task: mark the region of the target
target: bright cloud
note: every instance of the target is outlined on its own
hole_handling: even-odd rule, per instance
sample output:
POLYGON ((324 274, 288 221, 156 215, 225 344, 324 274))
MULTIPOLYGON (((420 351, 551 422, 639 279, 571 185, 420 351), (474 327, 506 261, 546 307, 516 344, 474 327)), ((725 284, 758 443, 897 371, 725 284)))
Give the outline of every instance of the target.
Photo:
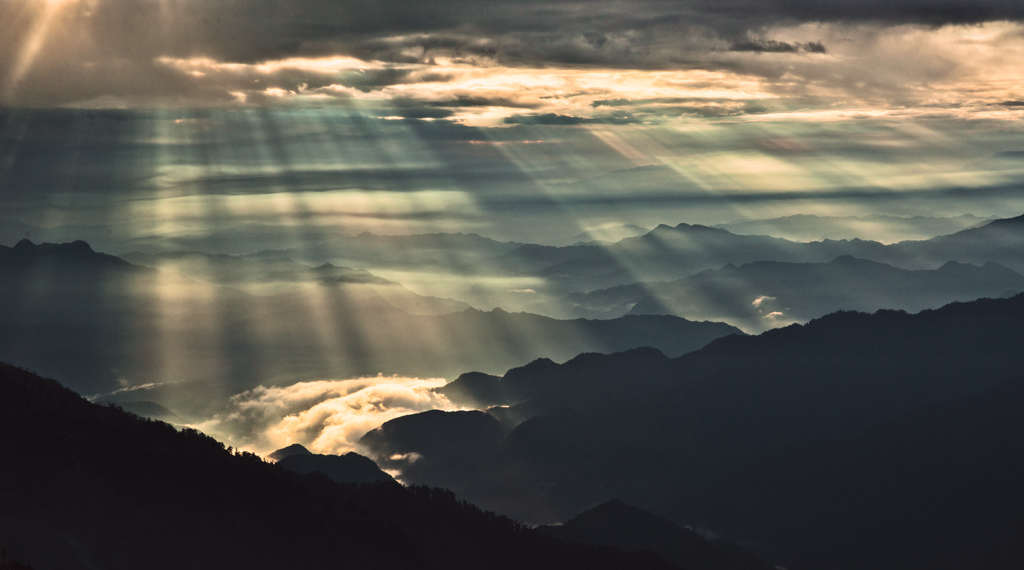
POLYGON ((396 417, 433 409, 457 409, 446 398, 435 393, 431 389, 444 385, 446 380, 393 377, 347 379, 304 382, 282 387, 261 387, 239 394, 232 398, 227 410, 210 420, 194 426, 235 446, 265 454, 293 443, 301 443, 315 453, 338 454, 358 450, 358 440, 367 432, 396 417))
POLYGON ((217 2, 144 3, 133 0, 40 2, 0 0, 0 105, 175 106, 350 105, 354 102, 380 107, 381 116, 456 120, 470 125, 621 123, 657 123, 677 117, 728 117, 763 114, 830 113, 842 120, 888 113, 941 113, 951 117, 1018 118, 1022 107, 1003 103, 1024 101, 1024 72, 1019 64, 1024 53, 1024 11, 1004 2, 983 2, 974 13, 924 9, 918 2, 784 3, 771 7, 740 1, 724 6, 699 0, 669 3, 597 1, 582 10, 572 3, 494 2, 484 12, 459 0, 385 4, 369 11, 363 3, 296 0, 284 14, 261 0, 246 0, 247 11, 217 2))
POLYGON ((752 307, 759 308, 763 304, 768 301, 773 301, 777 299, 775 297, 767 296, 759 296, 752 301, 752 307))

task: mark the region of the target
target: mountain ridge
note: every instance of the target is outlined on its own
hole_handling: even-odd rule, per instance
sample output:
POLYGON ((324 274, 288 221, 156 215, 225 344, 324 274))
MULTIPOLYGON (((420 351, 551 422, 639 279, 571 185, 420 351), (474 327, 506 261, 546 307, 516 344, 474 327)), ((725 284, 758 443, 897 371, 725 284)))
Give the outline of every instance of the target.
POLYGON ((562 568, 571 567, 667 569, 671 566, 652 557, 559 543, 506 518, 476 509, 443 489, 406 488, 393 484, 339 485, 322 476, 293 474, 252 454, 226 451, 221 444, 193 430, 178 431, 167 424, 141 419, 114 408, 92 405, 58 383, 0 363, 0 449, 5 465, 0 471, 0 535, 13 558, 30 561, 37 570, 101 568, 112 570, 136 568, 336 568, 338 564, 365 569, 441 568, 562 568))

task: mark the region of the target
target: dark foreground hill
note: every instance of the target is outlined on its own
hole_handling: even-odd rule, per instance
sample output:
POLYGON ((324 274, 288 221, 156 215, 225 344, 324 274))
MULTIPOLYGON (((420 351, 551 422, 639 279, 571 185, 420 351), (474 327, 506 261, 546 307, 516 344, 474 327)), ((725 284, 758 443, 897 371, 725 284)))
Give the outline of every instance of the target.
POLYGON ((667 519, 613 499, 580 514, 561 525, 538 527, 541 532, 567 541, 595 545, 611 545, 626 551, 650 551, 689 570, 774 570, 773 566, 750 555, 738 547, 721 539, 706 540, 693 531, 679 526, 667 519))
POLYGON ((92 405, 58 384, 6 365, 0 365, 0 539, 10 558, 31 564, 36 570, 230 568, 378 568, 383 569, 424 568, 671 568, 651 555, 626 555, 613 550, 564 544, 455 499, 451 492, 420 487, 407 489, 392 483, 359 486, 335 484, 324 477, 291 473, 248 453, 233 453, 214 440, 192 430, 177 431, 167 424, 142 419, 115 408, 92 405))
POLYGON ((291 471, 298 473, 321 473, 333 481, 340 483, 366 483, 395 482, 391 476, 384 472, 371 459, 350 451, 343 455, 333 455, 313 454, 300 444, 294 444, 270 454, 269 458, 275 460, 277 465, 291 471))

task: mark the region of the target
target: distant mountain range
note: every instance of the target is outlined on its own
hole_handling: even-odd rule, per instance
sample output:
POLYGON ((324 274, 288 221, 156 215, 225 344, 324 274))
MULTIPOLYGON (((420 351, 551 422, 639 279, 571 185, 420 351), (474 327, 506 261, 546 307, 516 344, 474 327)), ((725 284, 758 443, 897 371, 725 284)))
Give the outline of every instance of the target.
POLYGON ((495 372, 542 356, 562 361, 586 351, 612 352, 651 344, 675 356, 699 348, 714 339, 741 331, 721 323, 693 323, 675 317, 631 316, 619 319, 562 321, 536 315, 474 310, 435 316, 410 315, 365 285, 325 281, 295 292, 256 296, 233 288, 199 283, 181 275, 133 265, 119 258, 95 252, 84 242, 36 245, 24 240, 12 248, 0 247, 0 357, 57 377, 75 389, 88 395, 121 392, 107 397, 120 401, 150 400, 166 406, 187 418, 219 407, 229 395, 261 384, 290 383, 300 380, 396 374, 423 377, 452 377, 468 368, 495 372))
MULTIPOLYGON (((665 225, 616 241, 584 243, 561 247, 498 241, 474 234, 379 235, 368 233, 351 236, 314 236, 299 246, 234 256, 189 251, 133 252, 124 255, 135 263, 172 269, 202 282, 240 287, 252 293, 279 293, 300 283, 315 282, 328 275, 351 286, 353 291, 366 286, 409 313, 437 314, 470 306, 530 312, 558 318, 581 317, 564 297, 633 284, 680 280, 704 271, 767 261, 798 264, 823 264, 845 255, 908 270, 934 270, 951 261, 979 266, 992 261, 1024 274, 1022 217, 988 221, 968 215, 955 218, 866 218, 797 216, 764 223, 809 223, 833 226, 874 222, 947 229, 953 233, 918 241, 904 241, 888 245, 861 239, 829 239, 807 242, 760 235, 739 235, 718 227, 685 224, 665 225), (403 285, 426 295, 417 296, 404 289, 403 285)), ((622 236, 642 230, 630 226, 622 236)))
POLYGON ((767 261, 704 271, 693 276, 670 282, 639 283, 607 289, 569 295, 566 301, 582 315, 593 317, 629 314, 670 314, 696 320, 722 320, 753 333, 795 322, 803 322, 840 310, 872 311, 889 308, 916 311, 938 307, 956 301, 968 301, 983 297, 1011 296, 1024 291, 1024 275, 992 262, 980 266, 949 262, 934 270, 904 270, 880 263, 844 256, 827 263, 792 263, 767 261))
POLYGON ((566 304, 565 297, 632 284, 680 280, 707 270, 769 261, 796 264, 824 264, 839 258, 850 257, 887 264, 904 270, 935 270, 949 262, 978 265, 994 262, 1024 274, 1024 216, 1016 218, 996 220, 951 234, 921 241, 906 241, 889 245, 860 239, 815 241, 807 243, 759 235, 737 235, 722 229, 696 225, 659 226, 640 236, 626 238, 611 244, 582 244, 560 247, 525 244, 488 261, 489 271, 534 278, 529 296, 502 286, 481 285, 451 296, 480 306, 499 305, 513 310, 528 307, 532 311, 562 317, 579 315, 571 304, 566 304))
POLYGON ((329 284, 342 287, 349 298, 360 299, 383 298, 396 307, 411 314, 436 315, 466 310, 470 305, 449 299, 418 295, 410 291, 400 284, 375 275, 363 269, 340 267, 327 263, 314 267, 301 264, 283 255, 237 256, 196 252, 163 252, 156 254, 134 252, 120 256, 131 263, 180 274, 207 284, 232 286, 254 294, 270 294, 302 291, 302 286, 329 284))
POLYGON ((864 239, 889 243, 912 240, 923 240, 938 236, 950 234, 986 223, 993 220, 968 214, 951 217, 932 217, 922 216, 904 217, 880 215, 866 216, 824 216, 801 214, 770 219, 740 220, 713 226, 741 235, 764 235, 805 242, 827 239, 837 240, 846 239, 864 239))
POLYGON ((825 438, 845 438, 919 408, 985 391, 1004 379, 1024 374, 1024 294, 1013 298, 959 303, 915 314, 884 310, 873 315, 845 312, 751 337, 726 337, 690 354, 672 360, 650 350, 611 355, 585 355, 561 365, 540 361, 507 373, 503 378, 469 374, 442 389, 452 399, 482 406, 508 406, 457 415, 437 411, 394 419, 366 435, 362 442, 379 465, 401 471, 403 480, 448 486, 476 503, 538 523, 559 522, 601 501, 618 498, 640 506, 661 504, 675 496, 699 492, 775 449, 825 438))
POLYGON ((1020 256, 1024 235, 1024 215, 1017 218, 998 220, 949 235, 922 241, 910 241, 888 245, 862 240, 827 240, 805 243, 764 236, 736 235, 725 230, 696 225, 659 226, 642 236, 623 239, 606 247, 582 246, 528 250, 524 246, 516 251, 544 267, 540 273, 575 285, 570 288, 581 291, 639 281, 676 279, 730 264, 739 265, 760 261, 803 263, 823 263, 845 255, 889 264, 906 269, 932 269, 950 261, 978 264, 989 262, 1001 263, 1019 272, 1024 270, 1024 256, 1020 256))
POLYGON ((611 500, 586 511, 560 525, 538 527, 539 532, 570 542, 575 542, 597 546, 604 545, 614 546, 625 551, 651 551, 687 570, 774 570, 774 566, 755 558, 738 547, 721 539, 707 540, 697 535, 694 531, 679 526, 669 520, 616 500, 611 500))
POLYGON ((321 475, 298 475, 247 453, 233 453, 214 440, 192 430, 178 431, 167 424, 140 419, 117 409, 90 404, 57 383, 5 365, 0 365, 0 506, 0 551, 37 570, 226 568, 507 569, 537 568, 668 569, 676 567, 653 556, 558 542, 520 524, 458 501, 450 491, 420 487, 407 489, 393 483, 342 486, 321 475))

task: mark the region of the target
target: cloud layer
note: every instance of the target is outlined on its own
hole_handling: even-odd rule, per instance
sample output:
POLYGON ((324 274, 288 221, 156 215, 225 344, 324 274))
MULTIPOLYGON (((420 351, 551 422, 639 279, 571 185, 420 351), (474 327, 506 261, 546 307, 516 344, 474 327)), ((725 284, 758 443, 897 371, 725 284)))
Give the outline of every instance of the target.
POLYGON ((282 387, 260 387, 234 396, 226 411, 207 421, 194 426, 235 446, 265 454, 294 443, 300 443, 315 453, 338 454, 359 450, 357 442, 367 432, 396 417, 432 409, 456 409, 445 397, 433 393, 431 389, 445 384, 445 380, 392 377, 348 379, 304 382, 282 387))
POLYGON ((1022 99, 1019 59, 1024 51, 1024 5, 1016 1, 927 2, 923 0, 830 2, 677 1, 503 2, 460 0, 415 2, 298 0, 286 3, 268 0, 0 0, 0 104, 39 106, 72 104, 94 106, 329 104, 373 103, 405 118, 458 120, 483 124, 546 124, 643 123, 683 116, 727 116, 757 112, 840 107, 963 109, 1022 99), (592 104, 619 99, 622 112, 610 115, 592 104), (649 103, 688 98, 688 104, 649 103))

